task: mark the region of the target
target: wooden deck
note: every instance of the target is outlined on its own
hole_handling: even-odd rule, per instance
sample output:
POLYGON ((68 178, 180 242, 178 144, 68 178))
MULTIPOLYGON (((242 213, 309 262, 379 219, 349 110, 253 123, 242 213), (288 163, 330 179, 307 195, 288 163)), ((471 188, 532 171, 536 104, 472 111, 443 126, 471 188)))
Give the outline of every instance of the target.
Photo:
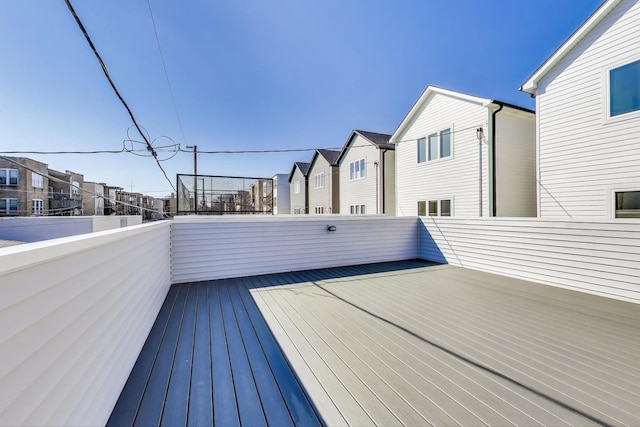
POLYGON ((501 425, 640 425, 640 306, 460 268, 417 261, 409 261, 240 278, 173 286, 108 424, 113 425, 315 425, 501 425))

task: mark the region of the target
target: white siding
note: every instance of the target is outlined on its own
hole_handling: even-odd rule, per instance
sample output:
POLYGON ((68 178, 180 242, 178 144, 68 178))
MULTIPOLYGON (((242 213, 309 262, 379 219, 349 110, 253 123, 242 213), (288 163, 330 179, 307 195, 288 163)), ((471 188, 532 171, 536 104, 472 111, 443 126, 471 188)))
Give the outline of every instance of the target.
POLYGON ((505 217, 537 217, 536 188, 535 178, 536 174, 535 149, 535 115, 518 111, 506 107, 496 114, 495 160, 496 198, 496 216, 505 217))
MULTIPOLYGON (((345 155, 340 166, 340 192, 341 214, 350 215, 350 205, 365 205, 367 214, 383 213, 380 211, 376 212, 376 171, 375 162, 380 162, 378 149, 372 144, 359 135, 357 135, 351 146, 345 155), (354 180, 350 180, 350 164, 361 159, 365 159, 365 178, 354 180)), ((382 190, 380 186, 378 198, 381 198, 382 190)))
POLYGON ((0 425, 104 425, 108 419, 157 315, 170 286, 170 222, 157 223, 0 249, 0 355, 0 425))
POLYGON ((299 209, 302 214, 306 213, 305 208, 306 201, 305 188, 305 178, 300 169, 296 167, 290 183, 290 213, 295 213, 296 209, 299 209), (295 191, 296 182, 299 182, 300 191, 297 194, 295 191))
MULTIPOLYGON (((396 146, 396 210, 398 216, 417 216, 417 201, 445 199, 452 199, 452 215, 479 216, 479 154, 476 128, 483 125, 486 135, 488 114, 487 108, 475 103, 441 94, 433 94, 416 118, 398 138, 399 142, 396 146), (417 164, 417 139, 451 127, 452 157, 417 164)), ((489 211, 488 149, 487 145, 483 144, 483 160, 482 164, 483 184, 483 215, 488 215, 489 211)))
POLYGON ((332 167, 322 155, 318 155, 316 160, 313 165, 308 174, 309 186, 309 213, 314 215, 316 207, 324 207, 324 214, 339 213, 339 206, 336 206, 337 197, 334 197, 334 192, 339 193, 339 169, 336 167, 332 167), (320 173, 324 173, 324 187, 320 188, 315 188, 315 176, 320 173))
POLYGON ((278 174, 273 176, 273 196, 274 200, 273 213, 274 215, 281 214, 287 214, 291 213, 290 206, 291 202, 290 197, 290 186, 288 182, 288 174, 278 174))
POLYGON ((338 215, 319 217, 277 217, 251 218, 233 217, 212 218, 176 217, 172 230, 172 270, 175 283, 310 269, 417 258, 418 230, 416 217, 395 218, 378 216, 348 217, 338 215), (327 225, 336 225, 337 231, 327 232, 327 225))
POLYGON ((24 242, 34 242, 89 233, 114 229, 130 225, 138 225, 142 223, 141 216, 76 216, 72 217, 27 217, 5 218, 0 218, 0 239, 21 241, 24 242))
POLYGON ((612 191, 617 188, 640 188, 640 120, 607 121, 605 116, 607 91, 606 86, 606 69, 640 59, 640 3, 633 0, 624 0, 606 17, 537 84, 537 109, 539 116, 539 142, 540 216, 564 218, 612 218, 612 191))
POLYGON ((420 247, 419 251, 421 258, 537 282, 586 292, 633 302, 640 303, 640 223, 605 221, 572 221, 529 219, 496 219, 421 218, 420 247))

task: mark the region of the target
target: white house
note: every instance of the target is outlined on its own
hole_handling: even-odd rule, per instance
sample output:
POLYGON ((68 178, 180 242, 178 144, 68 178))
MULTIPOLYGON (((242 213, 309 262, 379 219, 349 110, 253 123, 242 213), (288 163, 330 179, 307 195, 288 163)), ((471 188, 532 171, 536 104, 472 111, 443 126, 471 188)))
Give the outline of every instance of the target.
POLYGON ((535 166, 535 114, 531 110, 496 100, 481 98, 440 88, 428 86, 395 131, 390 140, 396 147, 396 215, 467 216, 536 216, 535 166))
POLYGON ((337 161, 341 151, 334 150, 318 149, 315 152, 309 166, 308 175, 308 201, 309 213, 314 214, 336 214, 340 212, 340 196, 339 187, 340 185, 339 172, 337 161))
POLYGON ((273 213, 274 215, 291 213, 290 206, 290 187, 287 174, 277 174, 272 177, 273 187, 273 213))
POLYGON ((611 218, 640 217, 640 3, 636 0, 607 0, 524 82, 520 89, 535 96, 537 113, 537 139, 539 216, 546 218, 600 219, 611 218))
POLYGON ((390 135, 353 129, 338 158, 340 183, 339 192, 342 214, 378 214, 395 215, 395 148, 393 144, 389 144, 390 135))
POLYGON ((301 162, 295 162, 289 175, 288 181, 290 186, 290 213, 295 214, 304 214, 308 213, 308 178, 307 178, 309 167, 309 163, 301 162))

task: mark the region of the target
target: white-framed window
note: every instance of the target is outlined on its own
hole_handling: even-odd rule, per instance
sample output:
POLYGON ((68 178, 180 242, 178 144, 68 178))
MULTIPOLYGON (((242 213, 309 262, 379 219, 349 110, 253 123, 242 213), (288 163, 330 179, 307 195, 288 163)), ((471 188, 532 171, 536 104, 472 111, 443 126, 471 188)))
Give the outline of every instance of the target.
POLYGON ((32 172, 32 187, 40 189, 44 188, 44 177, 38 173, 32 172))
POLYGON ((417 205, 418 216, 426 216, 427 213, 426 208, 426 201, 419 201, 418 200, 417 205))
POLYGON ((358 204, 354 205, 350 205, 350 214, 355 215, 362 215, 366 214, 366 205, 364 204, 358 204))
POLYGON ((361 179, 366 177, 366 163, 364 158, 350 163, 350 180, 354 180, 361 179))
POLYGON ((323 188, 325 184, 325 177, 324 172, 323 172, 316 174, 314 177, 315 187, 316 189, 323 188))
POLYGON ((17 169, 2 168, 4 169, 0 169, 0 185, 17 186, 19 181, 19 173, 17 169))
POLYGON ((0 198, 0 215, 18 215, 18 198, 0 198))
POLYGON ((42 199, 32 199, 32 214, 35 215, 43 215, 44 211, 44 203, 42 199))
POLYGON ((300 192, 300 180, 298 180, 294 182, 294 194, 299 194, 300 192))
POLYGON ((294 208, 294 214, 298 215, 301 214, 301 208, 294 208))
POLYGON ((452 199, 442 199, 440 200, 429 200, 427 205, 428 209, 428 216, 452 216, 452 199))
POLYGON ((74 195, 79 195, 80 193, 80 185, 78 181, 72 181, 71 193, 74 195))
POLYGON ((614 218, 640 218, 640 189, 633 191, 614 191, 614 218))
POLYGON ((324 214, 324 206, 319 206, 315 207, 315 213, 318 214, 324 214))
POLYGON ((608 70, 607 83, 608 89, 607 104, 607 116, 612 118, 637 111, 640 111, 640 60, 635 61, 608 70))
POLYGON ((426 161, 430 161, 443 158, 450 157, 452 153, 451 128, 448 128, 428 135, 427 138, 422 138, 418 140, 418 163, 422 163, 426 161))

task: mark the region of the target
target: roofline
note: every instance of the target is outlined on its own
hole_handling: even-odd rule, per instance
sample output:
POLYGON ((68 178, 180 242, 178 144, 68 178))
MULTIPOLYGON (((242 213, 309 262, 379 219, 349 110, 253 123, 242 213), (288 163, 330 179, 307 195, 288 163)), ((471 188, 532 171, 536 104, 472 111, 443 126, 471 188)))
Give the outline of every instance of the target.
POLYGON ((586 34, 590 31, 614 8, 619 4, 621 0, 605 0, 589 17, 586 21, 567 38, 538 69, 535 70, 532 74, 518 89, 518 90, 535 95, 537 84, 544 75, 553 67, 573 48, 583 39, 586 34))
POLYGON ((492 103, 495 104, 505 107, 521 111, 528 113, 535 114, 535 110, 524 107, 509 103, 497 100, 493 100, 492 103))
POLYGON ((392 144, 388 143, 389 144, 376 144, 360 132, 363 130, 353 129, 350 134, 341 150, 336 163, 339 167, 341 165, 343 158, 351 145, 355 135, 359 135, 367 141, 373 146, 378 149, 389 149, 394 150, 395 148, 392 144))
POLYGON ((430 85, 425 88, 425 89, 404 118, 392 135, 389 142, 392 143, 397 139, 399 135, 405 128, 414 116, 418 110, 432 93, 435 93, 457 98, 471 102, 480 104, 484 106, 490 104, 493 100, 478 97, 430 85))

